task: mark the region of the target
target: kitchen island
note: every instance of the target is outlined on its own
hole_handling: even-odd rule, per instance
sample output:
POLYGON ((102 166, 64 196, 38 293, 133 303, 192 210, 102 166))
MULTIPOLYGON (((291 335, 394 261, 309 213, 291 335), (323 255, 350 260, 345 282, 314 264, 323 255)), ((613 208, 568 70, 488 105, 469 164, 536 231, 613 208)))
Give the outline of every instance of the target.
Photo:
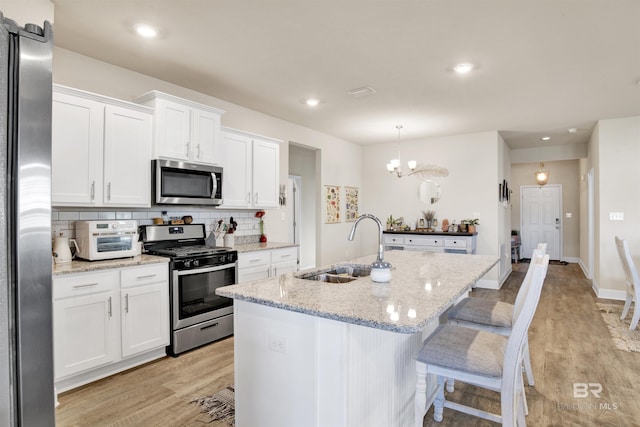
MULTIPOLYGON (((436 328, 443 313, 470 290, 471 286, 497 263, 498 257, 409 251, 388 251, 385 258, 394 266, 390 283, 374 283, 366 276, 347 283, 327 283, 298 278, 300 273, 220 288, 216 293, 234 299, 236 426, 413 426, 413 397, 415 386, 415 365, 413 358, 422 344, 423 338, 436 328)), ((349 261, 358 264, 370 264, 376 257, 372 255, 349 261)))

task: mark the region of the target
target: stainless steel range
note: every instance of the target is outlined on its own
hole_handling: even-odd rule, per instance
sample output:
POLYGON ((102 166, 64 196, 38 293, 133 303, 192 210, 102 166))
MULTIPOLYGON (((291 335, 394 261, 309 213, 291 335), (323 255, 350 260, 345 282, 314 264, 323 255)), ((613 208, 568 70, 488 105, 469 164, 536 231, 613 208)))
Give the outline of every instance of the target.
POLYGON ((206 230, 204 224, 190 224, 188 225, 149 225, 140 227, 140 232, 145 250, 149 253, 170 257, 170 296, 172 333, 168 353, 173 356, 233 334, 233 300, 215 295, 216 288, 234 284, 237 280, 237 252, 228 248, 210 247, 205 245, 206 230))

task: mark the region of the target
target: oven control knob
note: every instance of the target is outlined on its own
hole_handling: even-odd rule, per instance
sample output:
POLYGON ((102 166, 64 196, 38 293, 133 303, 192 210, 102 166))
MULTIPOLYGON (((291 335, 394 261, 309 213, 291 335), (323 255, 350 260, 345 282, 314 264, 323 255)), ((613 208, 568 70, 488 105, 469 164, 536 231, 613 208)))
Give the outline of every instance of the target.
POLYGON ((194 261, 193 259, 193 265, 194 267, 198 267, 199 265, 199 260, 195 259, 194 261))
POLYGON ((191 260, 185 260, 184 263, 184 268, 190 268, 191 266, 191 260))
POLYGON ((118 223, 113 223, 112 226, 113 229, 117 229, 118 227, 118 223))
POLYGON ((221 263, 225 263, 226 261, 226 257, 227 259, 226 255, 221 255, 219 259, 221 263))

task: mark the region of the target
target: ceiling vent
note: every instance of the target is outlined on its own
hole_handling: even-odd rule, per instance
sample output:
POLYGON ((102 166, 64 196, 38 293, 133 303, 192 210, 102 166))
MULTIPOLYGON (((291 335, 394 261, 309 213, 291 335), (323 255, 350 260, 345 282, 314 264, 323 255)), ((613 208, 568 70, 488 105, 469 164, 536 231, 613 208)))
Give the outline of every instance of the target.
POLYGON ((363 87, 352 89, 346 92, 349 95, 355 98, 360 98, 375 94, 376 92, 372 87, 366 86, 364 87, 363 87))

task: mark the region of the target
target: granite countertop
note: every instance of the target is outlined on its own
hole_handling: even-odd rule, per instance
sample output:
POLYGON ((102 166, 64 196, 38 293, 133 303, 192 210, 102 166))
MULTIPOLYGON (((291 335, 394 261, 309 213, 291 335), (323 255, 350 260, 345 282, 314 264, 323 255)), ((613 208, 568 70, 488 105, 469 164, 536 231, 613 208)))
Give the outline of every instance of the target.
POLYGON ((262 243, 236 244, 233 248, 239 253, 243 253, 264 250, 269 250, 285 248, 292 247, 296 247, 300 245, 293 243, 269 242, 264 242, 262 243))
POLYGON ((409 231, 383 231, 384 234, 403 234, 426 235, 440 235, 445 236, 449 235, 454 236, 474 236, 478 234, 477 232, 473 233, 461 232, 450 232, 434 231, 430 232, 424 231, 411 230, 409 231))
MULTIPOLYGON (((301 272, 286 274, 279 277, 223 287, 216 290, 218 295, 325 318, 401 333, 414 333, 423 329, 428 323, 437 318, 458 298, 498 262, 498 258, 493 256, 412 251, 387 251, 384 259, 392 264, 392 280, 387 283, 374 283, 368 276, 346 283, 328 283, 296 278, 301 272)), ((351 263, 369 264, 376 259, 375 254, 347 261, 351 263)))
POLYGON ((157 263, 168 263, 170 258, 143 254, 133 257, 99 261, 94 261, 74 260, 70 263, 66 264, 53 264, 53 276, 58 276, 68 274, 87 272, 143 265, 157 263))

